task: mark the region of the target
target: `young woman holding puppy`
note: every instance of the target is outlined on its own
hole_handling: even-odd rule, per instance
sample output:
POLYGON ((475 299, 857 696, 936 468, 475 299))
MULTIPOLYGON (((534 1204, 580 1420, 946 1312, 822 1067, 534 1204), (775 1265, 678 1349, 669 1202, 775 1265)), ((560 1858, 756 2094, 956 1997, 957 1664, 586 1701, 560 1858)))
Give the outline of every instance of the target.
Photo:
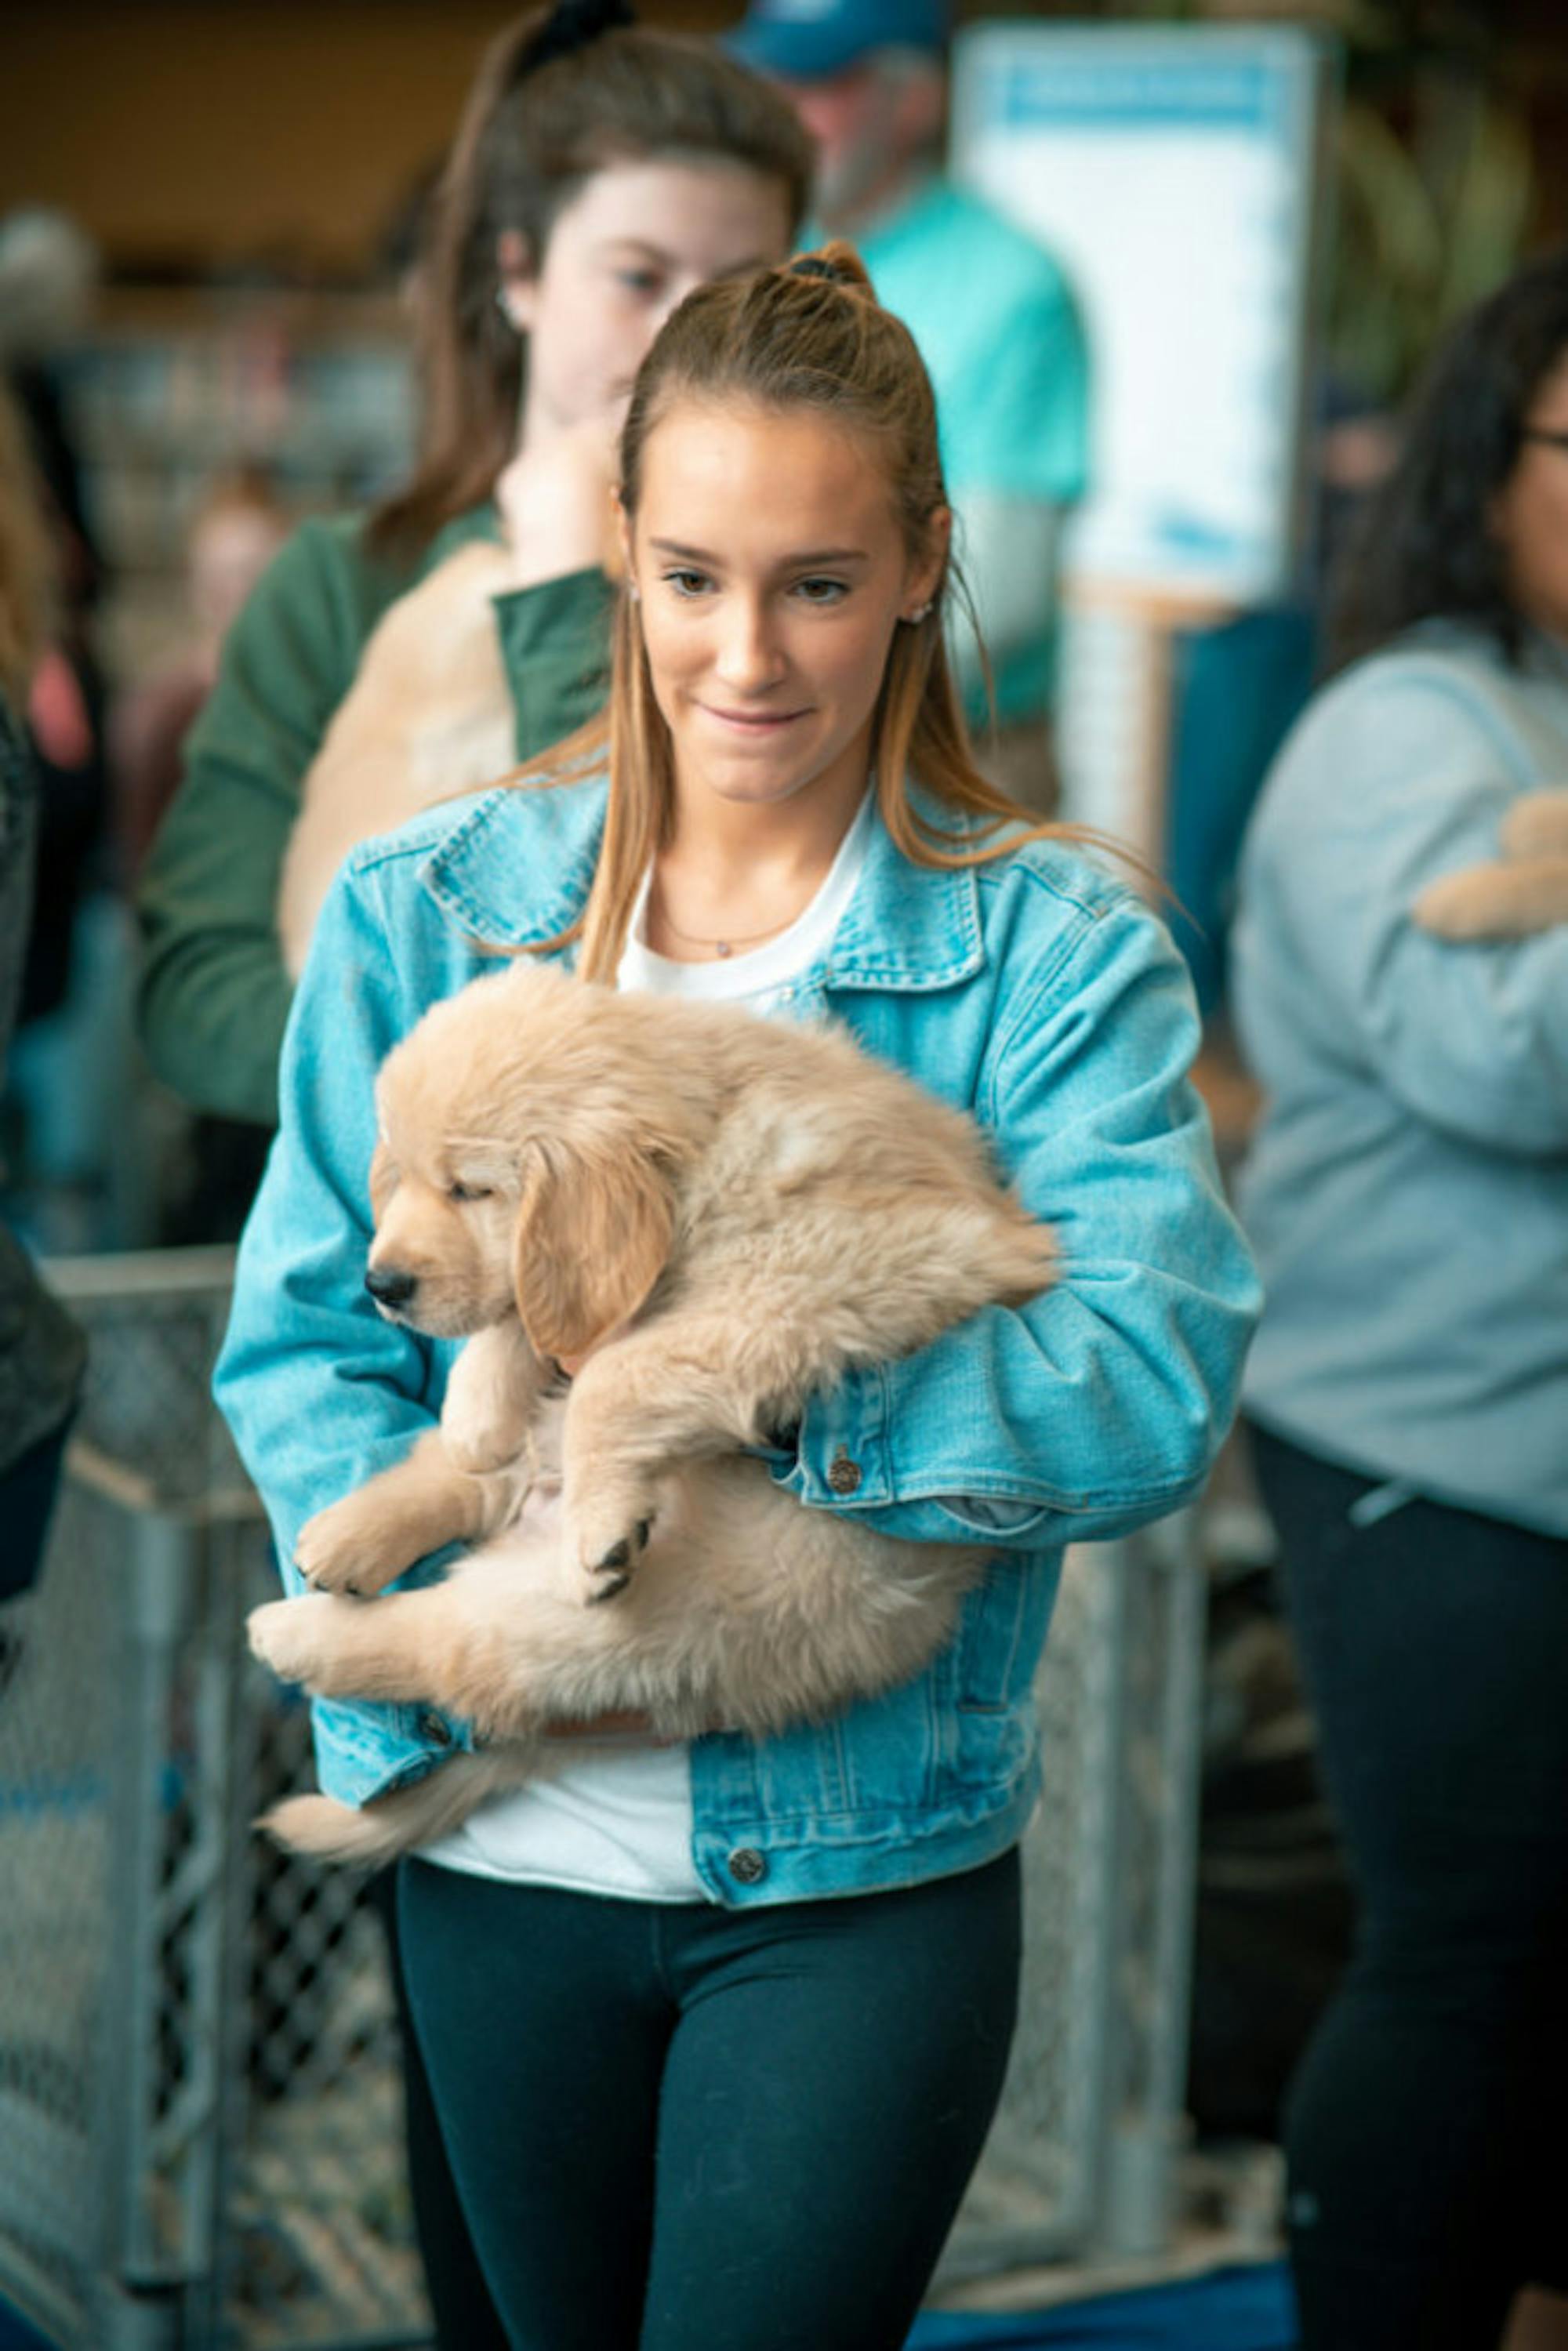
POLYGON ((708 44, 634 27, 622 0, 565 0, 520 19, 495 41, 476 82, 433 206, 416 295, 424 412, 422 454, 411 482, 371 516, 307 522, 276 559, 230 635, 214 692, 188 740, 183 786, 159 833, 140 890, 145 948, 140 1009, 143 1039, 157 1075, 196 1109, 269 1130, 277 1119, 277 1063, 292 989, 277 933, 279 879, 306 774, 352 683, 369 638, 390 607, 464 550, 496 549, 495 626, 515 724, 512 753, 529 758, 602 705, 610 611, 606 514, 616 437, 635 371, 664 317, 695 284, 785 254, 805 202, 810 150, 786 100, 708 44))
MULTIPOLYGON (((974 770, 942 643, 949 525, 929 385, 906 329, 877 307, 853 256, 841 248, 694 293, 665 324, 640 373, 621 444, 624 564, 609 720, 523 778, 351 857, 324 913, 285 1050, 282 1132, 246 1241, 218 1389, 288 1558, 306 1518, 404 1450, 437 1413, 451 1351, 378 1319, 364 1289, 375 1067, 426 1006, 483 972, 497 949, 559 957, 598 983, 731 999, 779 1018, 828 1019, 985 1124, 1025 1204, 1061 1238, 1062 1280, 1023 1311, 987 1310, 923 1352, 824 1393, 776 1444, 775 1477, 805 1508, 856 1510, 890 1534, 996 1547, 952 1645, 915 1683, 760 1743, 724 1732, 662 1750, 630 1733, 563 1746, 564 1765, 403 1865, 400 1896, 412 2002, 446 2144, 495 2301, 515 2346, 866 2351, 902 2345, 990 2123, 1012 2032, 1019 1953, 1018 1842, 1040 1792, 1031 1686, 1067 1541, 1118 1534, 1191 1496, 1226 1426, 1256 1299, 1249 1260, 1217 1186, 1203 1115, 1186 1081, 1197 1029, 1184 972, 1159 923, 1067 832, 1030 820, 974 770)), ((439 1764, 470 1732, 415 1709, 321 1705, 317 1751, 328 1792, 358 1802, 439 1764)))

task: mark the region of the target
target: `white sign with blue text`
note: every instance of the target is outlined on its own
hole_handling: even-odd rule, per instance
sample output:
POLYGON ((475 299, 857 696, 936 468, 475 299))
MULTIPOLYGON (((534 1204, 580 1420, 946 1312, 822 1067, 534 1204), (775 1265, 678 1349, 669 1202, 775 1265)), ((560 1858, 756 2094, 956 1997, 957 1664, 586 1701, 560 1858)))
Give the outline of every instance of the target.
POLYGON ((1297 567, 1308 343, 1317 246, 1317 158, 1327 76, 1324 47, 1306 32, 1275 28, 1057 26, 1015 23, 972 26, 956 42, 953 125, 954 175, 1049 246, 1072 281, 1083 308, 1092 364, 1092 490, 1073 531, 1072 571, 1135 589, 1253 603, 1288 591, 1297 567))

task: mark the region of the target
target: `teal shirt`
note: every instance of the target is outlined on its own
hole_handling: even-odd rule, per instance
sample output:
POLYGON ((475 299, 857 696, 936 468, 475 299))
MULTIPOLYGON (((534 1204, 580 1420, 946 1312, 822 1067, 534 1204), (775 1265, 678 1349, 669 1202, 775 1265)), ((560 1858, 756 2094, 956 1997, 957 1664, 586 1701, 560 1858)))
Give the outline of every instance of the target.
MULTIPOLYGON (((973 492, 1064 508, 1083 496, 1088 470, 1088 357, 1080 316, 1067 281, 1049 252, 980 200, 935 175, 899 210, 872 225, 855 240, 882 303, 907 323, 925 362, 936 398, 943 463, 949 491, 959 506, 973 492)), ((997 680, 998 708, 1004 719, 1043 707, 1049 699, 1055 615, 1043 611, 1039 641, 1015 653, 997 680)))
POLYGON ((856 242, 882 303, 908 324, 927 367, 936 397, 944 469, 954 496, 979 489, 1055 505, 1073 504, 1083 493, 1087 471, 1087 353, 1079 315, 1066 279, 1048 251, 976 197, 935 176, 901 210, 872 225, 856 242))

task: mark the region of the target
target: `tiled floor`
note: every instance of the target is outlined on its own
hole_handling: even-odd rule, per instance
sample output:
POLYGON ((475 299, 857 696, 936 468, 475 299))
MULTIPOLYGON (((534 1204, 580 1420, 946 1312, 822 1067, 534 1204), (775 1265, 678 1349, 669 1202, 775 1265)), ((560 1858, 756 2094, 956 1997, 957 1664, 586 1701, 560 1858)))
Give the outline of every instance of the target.
MULTIPOLYGON (((1090 2262, 1034 2267, 956 2285, 934 2298, 935 2307, 997 2312, 1046 2308, 1196 2276, 1235 2262, 1277 2261, 1282 2250, 1279 2221, 1283 2171, 1277 2148, 1241 2145, 1219 2154, 1190 2154, 1182 2160, 1178 2183, 1181 2214, 1171 2246, 1156 2256, 1108 2256, 1090 2262)), ((1526 2351, 1549 2351, 1549 2346, 1531 2345, 1526 2351)))

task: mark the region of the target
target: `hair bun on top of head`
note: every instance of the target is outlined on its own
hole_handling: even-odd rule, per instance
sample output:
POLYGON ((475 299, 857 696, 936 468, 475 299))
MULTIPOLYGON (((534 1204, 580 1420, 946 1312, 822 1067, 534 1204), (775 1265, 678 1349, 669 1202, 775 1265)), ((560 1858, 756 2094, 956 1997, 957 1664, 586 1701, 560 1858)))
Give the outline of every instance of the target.
POLYGON ((787 266, 788 273, 800 277, 819 278, 834 284, 848 291, 868 297, 873 292, 869 276, 858 254, 846 242, 836 240, 819 250, 796 256, 787 266))
POLYGON ((536 36, 523 47, 517 63, 515 78, 517 81, 551 61, 581 49, 607 32, 634 25, 637 20, 627 0, 557 0, 536 36))

